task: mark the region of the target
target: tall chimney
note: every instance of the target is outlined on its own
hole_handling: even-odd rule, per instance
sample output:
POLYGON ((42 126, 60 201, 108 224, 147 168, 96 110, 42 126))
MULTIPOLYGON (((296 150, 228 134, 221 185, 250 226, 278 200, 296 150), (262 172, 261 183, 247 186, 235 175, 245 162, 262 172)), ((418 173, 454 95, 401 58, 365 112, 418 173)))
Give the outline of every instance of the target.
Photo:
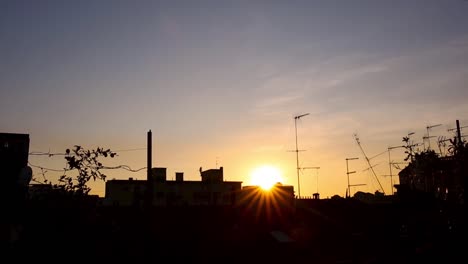
POLYGON ((151 206, 153 199, 153 189, 154 183, 153 185, 152 168, 152 133, 150 129, 147 134, 147 176, 145 204, 147 208, 151 207, 151 206))
POLYGON ((183 172, 176 172, 175 175, 176 177, 176 181, 181 182, 183 181, 183 172))
POLYGON ((152 133, 150 129, 147 134, 147 180, 148 182, 151 181, 152 163, 152 133))
POLYGON ((461 144, 462 143, 461 138, 462 140, 461 135, 461 131, 460 127, 459 120, 456 120, 456 124, 457 134, 458 144, 461 144))

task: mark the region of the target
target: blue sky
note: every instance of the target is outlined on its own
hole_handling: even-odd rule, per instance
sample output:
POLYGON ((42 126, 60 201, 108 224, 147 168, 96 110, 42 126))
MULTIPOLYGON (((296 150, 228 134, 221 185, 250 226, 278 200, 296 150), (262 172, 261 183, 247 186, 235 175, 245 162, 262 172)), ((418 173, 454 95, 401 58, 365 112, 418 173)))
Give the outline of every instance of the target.
MULTIPOLYGON (((294 115, 311 113, 298 123, 298 132, 302 166, 319 166, 321 196, 343 195, 346 182, 344 158, 351 156, 362 156, 352 136, 357 132, 369 156, 384 151, 388 146, 401 144, 401 138, 411 131, 416 131, 415 140, 420 142, 427 125, 443 124, 432 131, 438 136, 450 136, 446 129, 453 127, 456 119, 468 125, 468 87, 468 2, 460 0, 425 1, 3 1, 0 6, 0 131, 31 134, 31 151, 59 151, 76 144, 92 147, 103 146, 118 150, 144 147, 148 129, 153 130, 156 166, 168 167, 168 172, 185 171, 189 179, 199 179, 198 167, 224 166, 227 179, 249 181, 249 173, 256 166, 271 164, 281 168, 286 183, 296 185, 294 154, 287 151, 294 148, 294 115)), ((115 162, 138 168, 146 165, 144 151, 123 152, 115 162)), ((314 172, 304 172, 301 182, 302 194, 310 194, 316 190, 314 172)), ((61 159, 31 157, 31 162, 51 167, 64 167, 61 159)), ((135 176, 124 171, 108 171, 110 177, 123 178, 135 176)), ((386 165, 381 161, 379 174, 388 174, 386 165)), ((355 180, 368 182, 364 171, 355 180)), ((96 185, 96 192, 102 193, 103 185, 96 185)), ((366 167, 362 159, 354 166, 366 167)), ((136 177, 144 178, 144 171, 136 177)))

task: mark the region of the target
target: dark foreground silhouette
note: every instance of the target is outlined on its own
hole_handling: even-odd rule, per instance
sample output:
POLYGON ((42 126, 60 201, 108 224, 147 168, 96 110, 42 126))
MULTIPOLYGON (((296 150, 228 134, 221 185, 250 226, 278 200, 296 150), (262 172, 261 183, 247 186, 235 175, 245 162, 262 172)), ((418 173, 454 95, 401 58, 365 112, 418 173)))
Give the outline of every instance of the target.
POLYGON ((11 256, 18 260, 96 261, 116 262, 131 261, 147 261, 163 263, 198 262, 239 263, 280 263, 295 262, 320 263, 425 263, 436 261, 447 263, 458 263, 467 258, 462 246, 466 242, 465 219, 461 209, 434 202, 405 203, 395 200, 389 203, 367 204, 351 199, 327 200, 297 200, 294 211, 276 212, 263 208, 209 207, 140 208, 134 207, 112 207, 96 206, 93 200, 69 200, 56 198, 29 201, 19 210, 8 209, 9 221, 3 224, 4 233, 16 233, 2 247, 8 251, 5 257, 11 256))

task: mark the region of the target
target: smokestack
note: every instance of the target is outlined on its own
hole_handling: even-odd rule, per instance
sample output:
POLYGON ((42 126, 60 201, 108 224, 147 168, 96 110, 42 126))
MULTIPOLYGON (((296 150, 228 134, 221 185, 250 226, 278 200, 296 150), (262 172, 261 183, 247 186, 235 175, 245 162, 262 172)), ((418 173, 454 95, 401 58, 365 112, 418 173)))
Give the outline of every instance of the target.
POLYGON ((146 192, 145 203, 147 208, 150 208, 153 200, 153 189, 154 183, 153 185, 152 168, 152 133, 150 129, 147 134, 147 173, 146 192))
POLYGON ((175 175, 176 177, 176 181, 181 182, 183 181, 183 172, 176 172, 175 175))
POLYGON ((456 124, 457 134, 458 144, 461 144, 462 140, 461 142, 461 131, 459 121, 460 120, 456 120, 456 124))
POLYGON ((147 180, 148 182, 151 181, 152 163, 152 133, 150 129, 147 134, 147 180))

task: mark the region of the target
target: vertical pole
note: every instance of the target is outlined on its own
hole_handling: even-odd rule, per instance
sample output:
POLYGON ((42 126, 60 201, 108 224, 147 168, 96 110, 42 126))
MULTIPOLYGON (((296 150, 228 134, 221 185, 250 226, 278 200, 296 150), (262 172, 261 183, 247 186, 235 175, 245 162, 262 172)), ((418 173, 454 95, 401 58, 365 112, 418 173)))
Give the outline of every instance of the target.
POLYGON ((393 178, 392 171, 391 160, 391 156, 390 152, 391 150, 392 149, 388 148, 389 164, 390 182, 391 180, 391 192, 392 196, 394 194, 393 185, 393 178))
POLYGON ((456 126, 457 132, 458 144, 461 144, 462 141, 460 140, 462 139, 461 136, 461 131, 459 121, 460 120, 456 120, 456 126))
POLYGON ((152 159, 152 133, 150 129, 147 134, 147 180, 148 182, 151 181, 152 176, 151 178, 152 159))
POLYGON ((146 200, 146 204, 149 208, 150 207, 153 201, 153 187, 152 167, 152 133, 150 129, 147 134, 147 173, 146 200))
POLYGON ((297 168, 296 166, 297 172, 298 190, 298 196, 300 199, 300 184, 299 173, 299 169, 298 152, 299 152, 298 148, 297 131, 297 116, 295 119, 295 132, 296 150, 296 160, 297 168))
POLYGON ((298 147, 297 130, 297 120, 302 117, 309 115, 309 113, 304 114, 300 115, 294 117, 295 121, 295 125, 296 147, 296 160, 298 184, 298 195, 300 198, 300 188, 299 169, 300 171, 299 162, 298 154, 299 150, 298 147))
POLYGON ((430 140, 429 131, 430 127, 428 125, 427 128, 427 135, 428 145, 428 149, 429 151, 431 147, 430 146, 430 140))
POLYGON ((346 159, 347 176, 348 183, 347 196, 348 198, 350 195, 350 185, 349 174, 348 159, 346 159))

